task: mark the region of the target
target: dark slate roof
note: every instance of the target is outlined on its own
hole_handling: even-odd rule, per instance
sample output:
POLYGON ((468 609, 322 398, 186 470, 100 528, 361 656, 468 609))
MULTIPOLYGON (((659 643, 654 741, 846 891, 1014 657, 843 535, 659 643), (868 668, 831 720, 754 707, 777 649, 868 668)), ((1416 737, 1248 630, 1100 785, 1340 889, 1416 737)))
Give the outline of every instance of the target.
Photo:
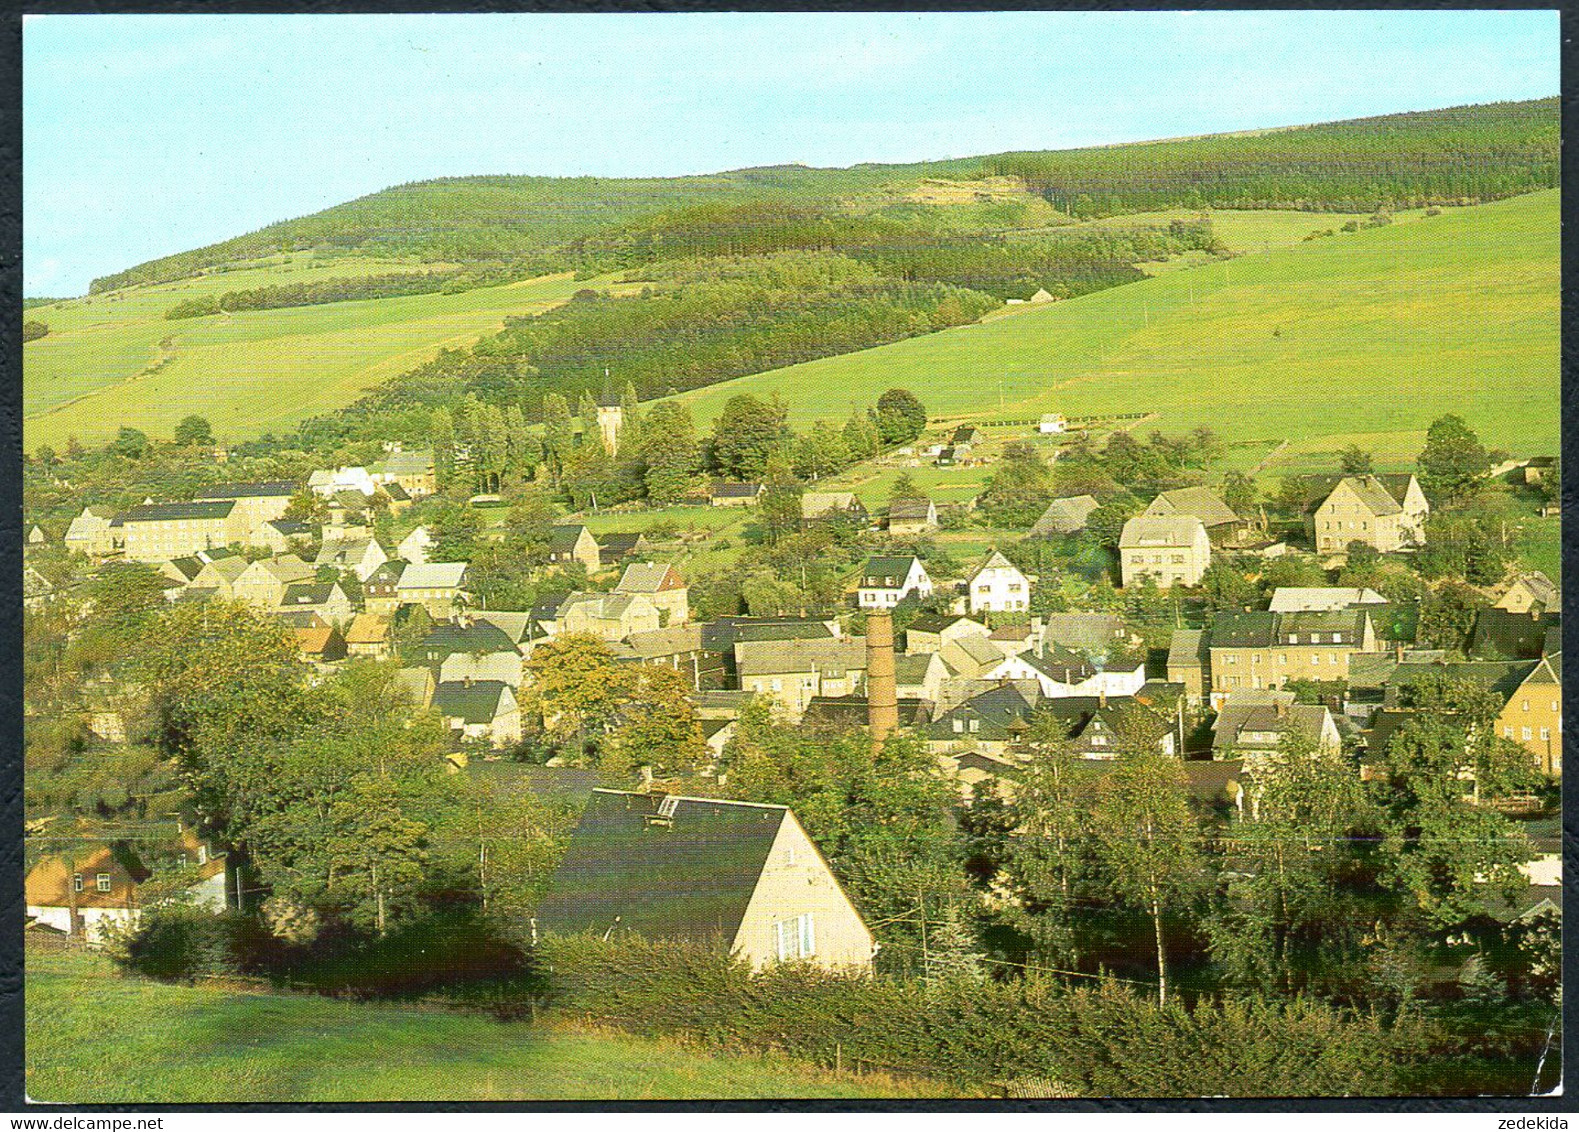
POLYGON ((1108 697, 1105 704, 1099 696, 1047 697, 1038 704, 1037 709, 1063 721, 1068 725, 1070 738, 1076 741, 1077 749, 1084 751, 1093 732, 1116 736, 1133 735, 1144 740, 1155 741, 1168 733, 1172 725, 1170 721, 1132 697, 1108 697))
POLYGON ((1167 665, 1170 669, 1175 668, 1204 667, 1208 661, 1207 633, 1203 630, 1185 629, 1174 629, 1171 639, 1167 665))
POLYGON ((1228 794, 1228 784, 1242 782, 1243 760, 1239 759, 1208 760, 1187 760, 1182 763, 1188 785, 1187 790, 1192 798, 1204 803, 1227 803, 1232 801, 1228 794))
POLYGON ((319 605, 329 600, 336 585, 332 582, 315 583, 297 582, 286 586, 281 601, 281 606, 308 605, 319 605))
POLYGON ((961 444, 975 444, 979 439, 981 434, 979 429, 975 426, 967 424, 962 424, 956 428, 951 438, 951 443, 956 445, 961 444))
POLYGON ((941 715, 925 728, 927 737, 934 740, 952 740, 958 738, 975 738, 981 740, 1005 741, 1015 737, 1018 730, 1010 726, 1028 721, 1033 709, 1033 703, 1014 684, 1003 684, 976 695, 941 715), (954 719, 966 720, 966 730, 958 733, 953 730, 954 719), (969 731, 968 722, 973 719, 978 721, 978 731, 969 731))
POLYGON ((1382 708, 1373 713, 1369 728, 1363 733, 1368 751, 1375 757, 1385 754, 1393 735, 1415 717, 1416 713, 1412 710, 1403 710, 1382 708))
POLYGON ((159 503, 139 505, 120 513, 111 525, 122 525, 133 522, 176 520, 200 520, 226 518, 235 507, 235 500, 220 501, 159 503))
POLYGON ((890 521, 897 519, 903 521, 923 521, 929 518, 932 506, 930 499, 925 497, 898 499, 891 501, 887 513, 890 521))
POLYGON ((701 646, 704 650, 721 653, 732 657, 736 643, 746 641, 755 641, 832 638, 835 634, 823 621, 807 618, 759 618, 728 617, 701 624, 701 646))
POLYGON ((432 706, 440 714, 449 718, 459 718, 466 724, 485 724, 493 721, 497 713, 501 697, 506 686, 502 681, 492 680, 475 681, 445 681, 438 684, 433 695, 432 706))
POLYGON ((397 558, 392 558, 379 565, 369 576, 364 587, 381 586, 394 587, 398 582, 407 564, 404 560, 397 558))
POLYGON ((896 588, 904 583, 913 562, 917 561, 916 556, 879 556, 868 559, 863 569, 861 585, 869 587, 896 588), (892 585, 885 580, 889 578, 893 579, 892 585))
POLYGON ((1211 648, 1256 647, 1269 647, 1273 642, 1276 627, 1277 615, 1265 611, 1259 612, 1219 612, 1212 620, 1211 631, 1211 648))
POLYGON ((1028 650, 1019 654, 1020 659, 1050 679, 1063 684, 1078 684, 1095 675, 1098 670, 1080 654, 1057 644, 1044 642, 1041 649, 1028 650))
POLYGON ((392 500, 398 502, 409 502, 411 498, 408 492, 396 481, 391 481, 381 485, 381 490, 392 500))
POLYGON ((194 555, 177 557, 169 560, 169 565, 173 567, 189 581, 195 578, 201 571, 205 563, 194 555))
POLYGON ((962 614, 921 613, 910 623, 908 631, 926 634, 936 634, 961 621, 966 621, 981 624, 962 614))
POLYGON ((1386 705, 1395 708, 1399 702, 1399 690, 1408 685, 1433 677, 1473 682, 1507 699, 1540 663, 1536 661, 1406 662, 1396 666, 1387 680, 1386 705))
POLYGON ((313 529, 311 524, 302 520, 276 519, 268 523, 284 537, 309 536, 313 529))
POLYGON ((550 553, 567 553, 573 551, 585 527, 578 525, 556 525, 551 527, 550 534, 550 553))
POLYGON ((609 565, 617 562, 636 553, 645 536, 642 532, 609 532, 597 539, 599 550, 600 564, 609 565))
POLYGON ((297 494, 301 489, 301 485, 295 481, 256 481, 254 482, 231 482, 214 485, 195 493, 194 498, 200 500, 230 500, 249 498, 291 496, 297 494))
POLYGON ((1365 606, 1340 610, 1314 611, 1299 611, 1275 614, 1276 638, 1277 643, 1290 643, 1309 644, 1311 634, 1319 634, 1321 644, 1332 643, 1332 635, 1339 634, 1342 644, 1360 644, 1363 639, 1365 619, 1368 615, 1365 606), (1287 641, 1291 634, 1299 639, 1293 642, 1287 641))
POLYGON ((1528 613, 1514 613, 1492 607, 1478 611, 1471 640, 1470 655, 1487 659, 1538 659, 1545 649, 1548 630, 1560 629, 1561 619, 1559 612, 1539 613, 1533 617, 1528 613))
POLYGON ((711 488, 711 493, 714 497, 725 498, 755 498, 762 490, 762 484, 756 481, 742 482, 713 481, 711 488))
POLYGON ((547 931, 566 933, 584 931, 602 933, 614 927, 650 938, 678 938, 732 944, 788 810, 783 807, 707 799, 677 798, 672 816, 666 823, 657 815, 663 796, 595 789, 548 892, 535 914, 539 925, 547 931))
POLYGON ((431 660, 441 660, 456 653, 483 654, 498 652, 518 652, 516 644, 509 635, 493 624, 483 621, 475 621, 468 628, 449 623, 436 626, 418 644, 418 654, 431 660))
POLYGON ((311 610, 296 610, 292 611, 277 612, 275 616, 283 623, 293 629, 323 628, 328 626, 319 614, 311 610))
MULTIPOLYGON (((869 701, 865 695, 836 697, 815 695, 809 702, 800 722, 799 727, 824 727, 836 729, 851 729, 867 725, 869 721, 869 701)), ((926 723, 928 716, 927 701, 917 698, 898 698, 897 703, 900 726, 911 727, 926 723)))

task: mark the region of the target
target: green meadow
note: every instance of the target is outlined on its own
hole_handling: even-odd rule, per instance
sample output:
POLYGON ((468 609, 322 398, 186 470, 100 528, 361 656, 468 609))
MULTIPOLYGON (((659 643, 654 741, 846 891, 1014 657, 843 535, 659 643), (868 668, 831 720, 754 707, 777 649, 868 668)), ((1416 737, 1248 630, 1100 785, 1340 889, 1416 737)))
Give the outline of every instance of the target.
MULTIPOLYGON (((72 300, 28 312, 51 327, 50 334, 24 347, 24 426, 26 450, 45 443, 59 448, 71 434, 86 444, 106 442, 125 424, 167 438, 181 418, 193 412, 209 418, 221 439, 242 439, 288 428, 306 417, 347 404, 369 388, 428 361, 442 348, 463 348, 502 327, 506 318, 540 312, 568 299, 580 285, 566 273, 455 294, 418 295, 165 320, 165 311, 184 299, 301 279, 290 264, 276 264, 72 300)), ((341 258, 319 268, 307 278, 331 278, 417 268, 396 261, 341 258)))
MULTIPOLYGON (((1543 192, 1247 255, 900 343, 749 376, 681 395, 705 428, 731 395, 782 393, 798 428, 821 418, 838 423, 894 385, 915 389, 935 420, 1026 419, 1051 410, 1074 416, 1145 412, 1158 414, 1146 427, 1174 432, 1207 425, 1231 441, 1266 441, 1255 460, 1285 439, 1289 442, 1271 467, 1279 473, 1330 464, 1335 451, 1352 442, 1367 448, 1384 464, 1413 460, 1431 420, 1445 412, 1460 412, 1490 445, 1521 454, 1554 453, 1558 438, 1559 295, 1558 193, 1543 192)), ((1293 214, 1307 230, 1330 226, 1320 214, 1293 214)))
POLYGON ((289 996, 171 985, 117 976, 106 959, 91 954, 28 954, 26 983, 26 1091, 33 1101, 73 1104, 540 1100, 632 1100, 944 1096, 937 1084, 825 1072, 769 1054, 712 1055, 680 1044, 577 1029, 560 1023, 499 1022, 487 1017, 289 996))

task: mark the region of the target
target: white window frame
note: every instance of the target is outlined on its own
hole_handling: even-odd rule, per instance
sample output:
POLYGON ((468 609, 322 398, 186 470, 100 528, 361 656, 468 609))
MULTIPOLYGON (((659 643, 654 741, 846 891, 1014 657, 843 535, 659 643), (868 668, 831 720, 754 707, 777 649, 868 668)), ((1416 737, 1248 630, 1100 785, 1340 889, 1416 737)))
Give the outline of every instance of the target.
POLYGON ((100 893, 109 893, 112 889, 112 879, 109 873, 100 872, 96 874, 95 881, 96 891, 100 893))

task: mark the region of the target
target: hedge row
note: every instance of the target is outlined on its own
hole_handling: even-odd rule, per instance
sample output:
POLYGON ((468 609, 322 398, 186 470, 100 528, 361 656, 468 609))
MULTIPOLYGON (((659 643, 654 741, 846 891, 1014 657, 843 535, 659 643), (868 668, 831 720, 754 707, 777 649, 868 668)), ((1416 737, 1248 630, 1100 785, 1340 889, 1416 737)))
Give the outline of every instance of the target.
POLYGON ((710 948, 674 943, 561 938, 540 945, 537 958, 549 1008, 644 1036, 685 1035, 720 1048, 770 1048, 820 1064, 865 1065, 926 1076, 972 1089, 1030 1079, 1048 1079, 1074 1095, 1143 1097, 1164 1096, 1383 1095, 1399 1091, 1399 1073, 1421 1047, 1419 1032, 1304 1000, 1281 1002, 1250 999, 1158 1006, 1155 999, 1109 982, 1078 988, 1036 976, 1002 982, 965 979, 939 984, 835 974, 801 966, 772 969, 755 976, 710 948))
POLYGON ((251 975, 334 993, 373 997, 443 995, 446 1001, 514 1018, 543 1009, 646 1037, 677 1036, 723 1050, 772 1049, 807 1062, 915 1074, 976 1091, 1034 1080, 1064 1095, 1121 1097, 1386 1095, 1403 1091, 1401 1078, 1425 1052, 1425 1035, 1416 1023, 1393 1024, 1312 1001, 1214 1000, 1160 1007, 1153 996, 1107 981, 1077 987, 1035 975, 1002 981, 960 978, 930 982, 834 973, 803 965, 776 967, 755 975, 713 946, 626 938, 608 943, 594 936, 548 938, 531 950, 514 947, 465 917, 427 923, 377 940, 320 940, 310 948, 283 945, 253 918, 180 910, 152 915, 122 949, 122 963, 143 974, 163 979, 251 975))

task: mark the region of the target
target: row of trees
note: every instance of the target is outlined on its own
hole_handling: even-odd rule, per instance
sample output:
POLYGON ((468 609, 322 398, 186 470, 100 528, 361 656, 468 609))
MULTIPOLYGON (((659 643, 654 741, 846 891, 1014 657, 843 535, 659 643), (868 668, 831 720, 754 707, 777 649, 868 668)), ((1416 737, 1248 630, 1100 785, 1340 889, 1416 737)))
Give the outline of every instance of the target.
POLYGON ((317 305, 338 302, 436 293, 448 289, 458 272, 449 270, 338 277, 225 292, 217 296, 202 296, 183 301, 170 308, 165 315, 166 320, 177 320, 234 311, 263 310, 317 305))

